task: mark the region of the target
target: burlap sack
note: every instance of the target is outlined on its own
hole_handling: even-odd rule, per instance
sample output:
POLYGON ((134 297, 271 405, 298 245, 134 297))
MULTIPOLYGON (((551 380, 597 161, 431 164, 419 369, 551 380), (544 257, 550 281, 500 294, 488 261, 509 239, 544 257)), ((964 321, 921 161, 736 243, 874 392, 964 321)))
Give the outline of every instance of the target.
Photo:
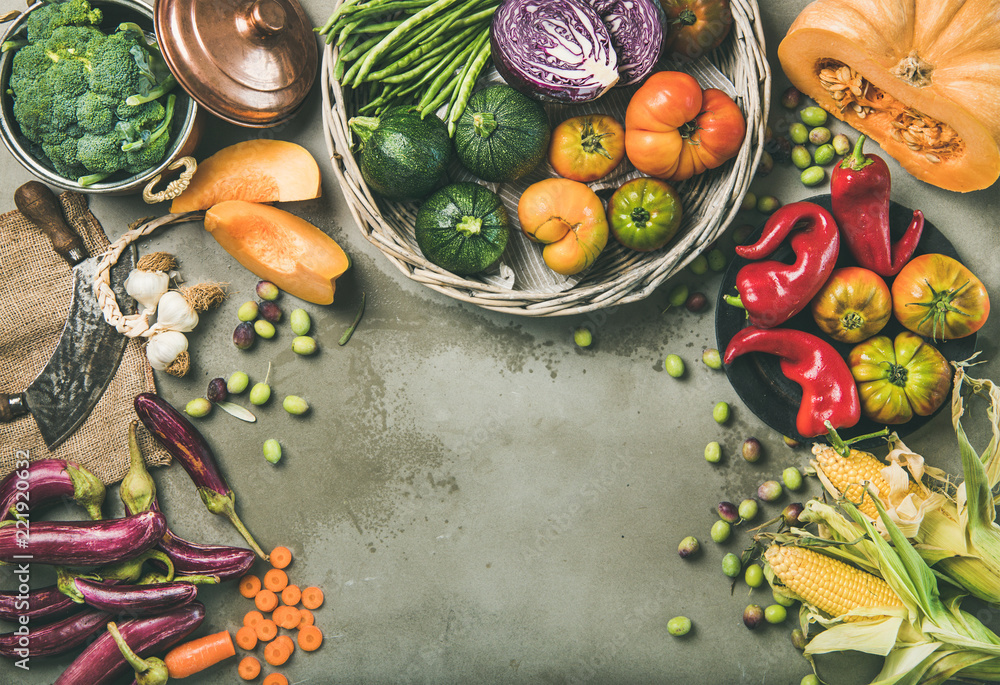
MULTIPOLYGON (((69 306, 73 284, 71 269, 65 260, 55 253, 45 235, 17 210, 0 215, 0 392, 21 393, 48 362, 59 339, 69 306)), ((33 418, 29 415, 0 426, 0 479, 12 472, 19 451, 27 452, 30 460, 55 457, 72 460, 88 468, 107 485, 123 479, 129 465, 127 425, 136 418, 132 401, 138 393, 155 390, 153 374, 139 341, 133 339, 128 343, 117 373, 84 424, 52 452, 48 450, 33 418)), ((96 218, 89 212, 85 195, 68 192, 59 197, 66 219, 80 234, 91 255, 101 254, 110 243, 96 218)), ((169 464, 169 456, 140 424, 138 433, 139 443, 148 465, 169 464)))

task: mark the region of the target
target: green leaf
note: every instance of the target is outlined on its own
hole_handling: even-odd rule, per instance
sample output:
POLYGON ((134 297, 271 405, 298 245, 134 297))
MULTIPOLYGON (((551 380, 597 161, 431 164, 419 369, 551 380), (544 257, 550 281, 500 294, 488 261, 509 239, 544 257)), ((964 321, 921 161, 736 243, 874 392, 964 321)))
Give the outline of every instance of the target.
POLYGON ((256 422, 256 418, 250 411, 239 405, 228 401, 217 401, 214 404, 236 418, 251 423, 256 422))

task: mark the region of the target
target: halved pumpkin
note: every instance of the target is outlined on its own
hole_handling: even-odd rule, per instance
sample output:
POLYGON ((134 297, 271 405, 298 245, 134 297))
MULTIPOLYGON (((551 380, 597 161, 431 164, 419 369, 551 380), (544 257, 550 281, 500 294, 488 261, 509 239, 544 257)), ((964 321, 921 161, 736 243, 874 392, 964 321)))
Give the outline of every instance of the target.
POLYGON ((328 304, 333 303, 337 279, 350 267, 350 259, 336 242, 316 226, 288 212, 268 205, 237 200, 220 202, 205 213, 204 226, 224 249, 242 265, 260 278, 270 281, 289 294, 312 303, 328 304))
POLYGON ((228 200, 242 200, 252 202, 286 202, 318 198, 321 193, 319 165, 307 149, 297 144, 273 139, 260 139, 241 142, 222 149, 199 164, 189 185, 171 204, 170 213, 178 213, 207 209, 220 202, 228 200))
POLYGON ((815 0, 798 15, 777 49, 782 68, 792 84, 832 114, 873 139, 915 177, 942 188, 964 192, 987 188, 1000 176, 1000 31, 996 0, 815 0))

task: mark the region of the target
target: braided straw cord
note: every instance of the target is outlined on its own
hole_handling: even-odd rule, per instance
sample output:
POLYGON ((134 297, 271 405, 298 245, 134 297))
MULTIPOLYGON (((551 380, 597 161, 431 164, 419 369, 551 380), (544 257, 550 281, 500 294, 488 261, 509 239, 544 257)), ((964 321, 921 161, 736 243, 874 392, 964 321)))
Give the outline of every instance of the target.
POLYGON ((709 55, 711 62, 729 78, 736 90, 736 100, 747 118, 747 135, 736 157, 721 167, 678 185, 685 211, 680 236, 667 247, 652 253, 639 253, 610 245, 581 281, 568 290, 557 293, 505 288, 474 277, 459 277, 429 262, 405 236, 412 231, 416 211, 413 204, 388 202, 372 195, 351 153, 352 135, 347 123, 363 103, 363 89, 342 88, 332 73, 339 48, 330 44, 325 45, 321 69, 324 135, 331 163, 352 214, 365 238, 375 245, 407 277, 449 297, 495 311, 528 316, 572 315, 642 300, 719 238, 736 216, 761 158, 770 99, 771 73, 766 58, 764 37, 757 0, 730 0, 733 22, 730 35, 722 46, 709 55))
POLYGON ((122 252, 132 243, 162 226, 199 220, 204 217, 204 212, 197 211, 178 214, 169 214, 143 222, 125 233, 112 243, 97 266, 97 273, 95 277, 94 290, 106 322, 128 338, 148 337, 154 333, 149 324, 149 318, 155 310, 147 309, 133 315, 123 315, 110 284, 110 269, 118 260, 122 252))

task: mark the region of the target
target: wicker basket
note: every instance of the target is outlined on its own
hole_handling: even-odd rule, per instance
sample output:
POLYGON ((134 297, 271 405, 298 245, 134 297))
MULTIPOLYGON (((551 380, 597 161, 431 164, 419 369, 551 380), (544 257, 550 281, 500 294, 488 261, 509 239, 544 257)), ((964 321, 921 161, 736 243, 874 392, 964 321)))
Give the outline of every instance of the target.
POLYGON ((712 62, 735 85, 737 101, 747 116, 748 134, 737 156, 721 167, 677 186, 684 202, 684 218, 679 237, 666 247, 651 253, 638 253, 618 246, 613 239, 592 268, 570 289, 557 293, 506 288, 469 277, 456 276, 427 261, 410 238, 417 208, 413 203, 388 202, 371 194, 351 154, 351 135, 346 122, 360 107, 359 91, 342 89, 332 74, 337 49, 327 44, 324 52, 321 72, 325 137, 331 162, 351 211, 365 237, 380 249, 406 276, 452 298, 492 310, 531 316, 571 315, 641 300, 692 260, 723 233, 739 209, 762 154, 769 101, 771 74, 766 58, 759 9, 755 0, 730 0, 734 20, 731 33, 723 45, 711 55, 712 62))

